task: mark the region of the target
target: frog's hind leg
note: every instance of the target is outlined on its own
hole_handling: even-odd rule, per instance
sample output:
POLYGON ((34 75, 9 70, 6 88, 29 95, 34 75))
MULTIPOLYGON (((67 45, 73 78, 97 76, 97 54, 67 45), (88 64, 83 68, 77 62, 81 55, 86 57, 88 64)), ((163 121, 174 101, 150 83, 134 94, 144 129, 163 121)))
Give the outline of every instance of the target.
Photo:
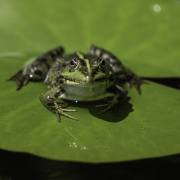
POLYGON ((109 58, 110 60, 110 58, 114 59, 118 59, 116 56, 107 50, 103 48, 99 47, 95 45, 91 45, 89 50, 88 54, 92 54, 91 55, 99 57, 105 59, 109 58))
MULTIPOLYGON (((140 95, 141 93, 141 85, 145 83, 146 82, 131 71, 132 70, 126 69, 124 76, 124 80, 126 84, 127 83, 130 87, 131 89, 131 87, 135 87, 135 88, 140 95)), ((120 77, 120 82, 123 78, 121 79, 120 77)))
POLYGON ((51 50, 34 59, 34 60, 29 63, 26 63, 23 68, 16 73, 11 77, 10 76, 9 80, 15 81, 17 85, 17 90, 21 89, 22 87, 26 85, 31 81, 42 82, 44 81, 49 70, 57 59, 58 59, 63 55, 64 51, 63 47, 58 47, 56 48, 51 50))
POLYGON ((117 86, 113 87, 114 92, 109 93, 112 95, 108 97, 111 97, 111 99, 104 104, 96 105, 96 107, 103 108, 103 109, 99 111, 99 114, 101 114, 108 111, 109 110, 110 110, 116 106, 116 105, 125 101, 125 99, 126 101, 128 97, 127 94, 128 94, 127 90, 126 90, 120 86, 119 85, 115 85, 117 86))
POLYGON ((113 54, 107 50, 103 48, 93 45, 91 45, 91 46, 88 53, 89 54, 93 56, 95 56, 105 61, 106 63, 114 73, 120 72, 125 69, 124 68, 124 67, 119 59, 113 54))
POLYGON ((145 83, 142 79, 136 76, 135 76, 131 79, 130 83, 130 87, 135 87, 138 93, 141 94, 142 93, 141 89, 141 85, 145 83))
POLYGON ((135 87, 140 95, 141 93, 141 85, 145 82, 130 70, 124 66, 116 56, 110 52, 100 47, 93 45, 92 45, 89 50, 88 54, 98 57, 106 61, 108 66, 109 66, 111 70, 115 73, 117 78, 120 83, 120 84, 124 84, 128 83, 130 86, 131 87, 135 87))
POLYGON ((98 114, 101 114, 106 112, 111 109, 118 104, 119 100, 119 96, 117 95, 115 95, 110 102, 108 102, 104 104, 98 105, 95 107, 99 107, 104 109, 100 110, 98 114))

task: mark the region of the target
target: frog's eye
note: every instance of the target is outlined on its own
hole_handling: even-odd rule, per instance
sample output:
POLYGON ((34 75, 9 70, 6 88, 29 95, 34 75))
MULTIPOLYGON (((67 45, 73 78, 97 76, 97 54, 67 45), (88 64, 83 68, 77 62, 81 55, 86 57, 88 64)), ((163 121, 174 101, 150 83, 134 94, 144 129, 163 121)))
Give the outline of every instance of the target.
POLYGON ((103 68, 106 64, 106 62, 103 58, 101 61, 101 65, 103 68))
POLYGON ((79 63, 79 61, 75 58, 73 58, 70 62, 70 67, 74 69, 76 69, 78 67, 79 63))

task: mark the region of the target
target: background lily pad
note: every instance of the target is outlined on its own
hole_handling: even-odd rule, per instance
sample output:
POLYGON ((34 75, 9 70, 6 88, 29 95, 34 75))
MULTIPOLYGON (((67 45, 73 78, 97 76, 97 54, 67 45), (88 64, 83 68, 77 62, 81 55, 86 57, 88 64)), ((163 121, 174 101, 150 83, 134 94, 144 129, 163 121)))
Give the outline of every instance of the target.
POLYGON ((22 66, 27 59, 34 57, 47 50, 59 45, 64 45, 68 52, 76 50, 86 51, 91 43, 97 44, 115 53, 129 67, 142 76, 179 76, 180 59, 180 39, 179 32, 180 28, 178 18, 180 14, 180 1, 176 0, 169 1, 151 0, 147 2, 142 0, 136 0, 128 3, 122 0, 101 0, 88 2, 81 0, 62 1, 54 0, 50 1, 34 0, 30 1, 16 0, 0 0, 0 89, 0 130, 0 148, 9 150, 26 152, 53 159, 92 162, 106 162, 130 160, 161 156, 180 152, 179 140, 180 136, 179 130, 180 126, 180 113, 179 109, 180 95, 179 91, 152 83, 143 86, 141 95, 140 97, 134 89, 130 90, 131 101, 134 111, 129 113, 126 118, 113 122, 116 117, 112 117, 111 121, 101 119, 94 116, 85 108, 79 108, 75 116, 79 117, 79 121, 75 121, 63 118, 61 123, 57 123, 55 116, 46 110, 40 103, 38 98, 40 94, 46 90, 45 86, 41 84, 30 84, 21 91, 16 92, 14 83, 5 81, 22 66))

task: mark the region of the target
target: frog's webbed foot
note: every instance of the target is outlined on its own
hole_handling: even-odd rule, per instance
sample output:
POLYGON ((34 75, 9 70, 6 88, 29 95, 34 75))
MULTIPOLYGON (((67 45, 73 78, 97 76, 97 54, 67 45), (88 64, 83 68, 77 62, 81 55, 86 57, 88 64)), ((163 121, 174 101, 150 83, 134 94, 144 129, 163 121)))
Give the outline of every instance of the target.
POLYGON ((55 108, 55 114, 56 114, 59 121, 61 120, 61 116, 64 116, 71 119, 76 120, 77 120, 77 118, 68 114, 67 112, 76 112, 76 110, 75 109, 71 109, 63 108, 59 105, 58 106, 57 102, 54 102, 55 108))
POLYGON ((28 76, 24 76, 23 74, 23 70, 19 70, 16 74, 9 78, 8 81, 15 81, 17 86, 16 90, 20 90, 21 88, 29 83, 29 79, 28 76))
POLYGON ((126 79, 127 83, 131 86, 129 87, 135 87, 138 93, 141 94, 141 86, 144 82, 145 83, 142 79, 132 72, 133 71, 128 70, 126 77, 127 81, 126 79))
POLYGON ((143 93, 141 91, 141 85, 144 83, 143 80, 139 79, 141 78, 136 77, 134 78, 130 81, 130 85, 131 87, 135 87, 139 94, 143 93))
POLYGON ((55 98, 56 97, 51 97, 48 95, 41 95, 40 98, 41 103, 49 110, 54 113, 55 113, 58 119, 58 121, 61 121, 61 116, 64 116, 71 119, 77 120, 77 118, 68 114, 68 112, 76 112, 76 110, 74 109, 70 109, 66 108, 67 106, 67 104, 62 100, 57 101, 55 98))

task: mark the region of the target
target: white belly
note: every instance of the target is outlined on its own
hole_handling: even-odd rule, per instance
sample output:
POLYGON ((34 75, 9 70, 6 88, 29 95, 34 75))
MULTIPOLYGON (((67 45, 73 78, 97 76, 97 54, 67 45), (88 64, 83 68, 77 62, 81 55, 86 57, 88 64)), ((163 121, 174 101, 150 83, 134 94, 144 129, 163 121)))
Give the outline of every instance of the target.
POLYGON ((63 84, 62 88, 63 87, 65 89, 66 95, 64 98, 65 99, 73 100, 86 101, 91 101, 101 99, 101 97, 103 97, 106 92, 107 88, 110 87, 110 83, 106 81, 104 81, 102 82, 85 83, 77 84, 63 84))

